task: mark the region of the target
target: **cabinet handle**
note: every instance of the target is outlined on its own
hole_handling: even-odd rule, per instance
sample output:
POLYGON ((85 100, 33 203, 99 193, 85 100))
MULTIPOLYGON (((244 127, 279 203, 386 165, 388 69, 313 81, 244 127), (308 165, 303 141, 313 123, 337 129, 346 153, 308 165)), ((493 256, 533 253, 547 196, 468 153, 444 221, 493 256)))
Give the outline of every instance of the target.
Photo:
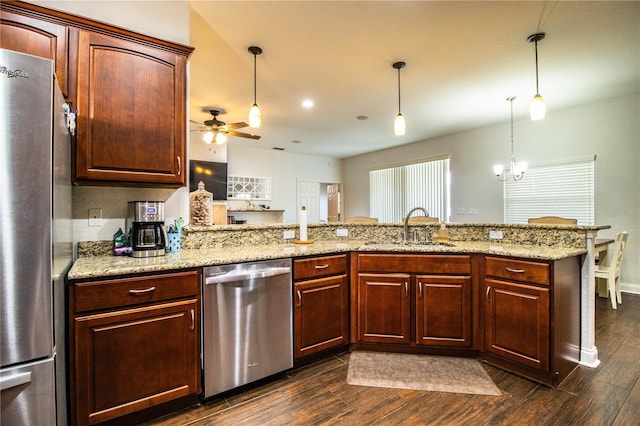
POLYGON ((181 175, 181 160, 180 156, 177 156, 178 169, 177 174, 177 175, 181 175))
POLYGON ((507 267, 506 266, 506 271, 513 273, 525 273, 525 270, 523 269, 515 269, 507 267))
POLYGON ((408 297, 408 282, 406 281, 404 282, 405 290, 405 297, 408 297))
POLYGON ((422 282, 418 282, 419 292, 419 298, 422 298, 423 284, 422 282))
POLYGON ((129 294, 135 296, 148 293, 155 291, 155 287, 150 287, 148 288, 139 290, 133 289, 129 290, 129 294))
POLYGON ((491 288, 489 285, 486 290, 487 303, 490 303, 490 292, 491 288))
POLYGON ((301 307, 302 303, 302 299, 300 290, 298 290, 296 291, 298 299, 297 307, 301 307))
POLYGON ((194 309, 192 309, 190 310, 191 320, 191 330, 195 330, 195 313, 194 309))
POLYGON ((325 265, 317 265, 316 264, 315 269, 326 269, 330 266, 327 264, 323 264, 325 265))

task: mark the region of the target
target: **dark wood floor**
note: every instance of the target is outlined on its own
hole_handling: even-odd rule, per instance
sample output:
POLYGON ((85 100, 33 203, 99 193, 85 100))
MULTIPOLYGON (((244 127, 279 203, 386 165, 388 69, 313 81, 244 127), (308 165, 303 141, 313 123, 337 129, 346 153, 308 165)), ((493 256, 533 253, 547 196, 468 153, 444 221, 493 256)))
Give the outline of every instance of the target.
POLYGON ((272 382, 222 398, 218 398, 202 406, 194 407, 146 424, 155 426, 176 425, 414 425, 515 425, 640 425, 640 295, 623 294, 623 304, 615 311, 611 309, 608 299, 597 298, 596 329, 596 344, 602 364, 596 369, 579 366, 556 390, 543 386, 487 365, 483 365, 503 394, 499 397, 377 388, 346 385, 346 379, 349 354, 334 356, 314 364, 297 369, 272 382))

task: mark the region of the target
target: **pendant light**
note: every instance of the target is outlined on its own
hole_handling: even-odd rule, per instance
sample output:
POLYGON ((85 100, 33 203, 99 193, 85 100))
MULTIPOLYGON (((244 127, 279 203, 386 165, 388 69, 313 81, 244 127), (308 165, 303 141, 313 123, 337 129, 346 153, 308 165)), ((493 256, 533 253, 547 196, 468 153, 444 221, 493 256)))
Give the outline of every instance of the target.
POLYGON ((537 33, 530 35, 527 39, 527 41, 535 44, 535 55, 536 77, 536 93, 532 101, 530 108, 530 116, 531 120, 539 120, 544 119, 546 111, 546 107, 543 99, 539 92, 538 81, 538 42, 545 38, 545 33, 537 33))
POLYGON ((510 177, 503 174, 504 170, 504 166, 500 164, 493 167, 494 172, 496 176, 499 181, 504 181, 512 179, 515 181, 521 180, 523 178, 528 166, 527 162, 523 161, 517 163, 514 156, 513 143, 513 101, 516 97, 508 97, 506 100, 510 102, 511 110, 511 117, 510 121, 511 125, 511 156, 510 165, 511 169, 510 177))
POLYGON ((401 101, 400 70, 406 66, 406 63, 401 61, 393 63, 393 68, 398 70, 398 113, 395 119, 394 124, 394 132, 396 136, 401 136, 405 134, 406 126, 404 117, 401 112, 401 101))
POLYGON ((249 123, 250 127, 255 128, 259 128, 261 125, 261 112, 257 104, 256 97, 256 89, 257 85, 256 80, 256 57, 262 53, 262 48, 255 46, 249 46, 248 50, 254 57, 254 102, 249 112, 249 123))

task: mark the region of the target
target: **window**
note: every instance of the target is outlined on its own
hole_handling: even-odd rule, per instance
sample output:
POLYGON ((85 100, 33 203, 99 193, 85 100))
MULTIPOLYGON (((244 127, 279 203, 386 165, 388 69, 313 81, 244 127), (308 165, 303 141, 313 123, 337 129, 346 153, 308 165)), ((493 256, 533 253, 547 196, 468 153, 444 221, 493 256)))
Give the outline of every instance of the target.
POLYGON ((267 177, 228 176, 227 189, 227 199, 232 200, 271 200, 271 178, 267 177))
POLYGON ((558 216, 569 218, 576 218, 578 225, 594 225, 594 159, 538 166, 529 169, 522 180, 518 181, 509 180, 504 182, 504 218, 506 223, 526 223, 529 217, 558 216))
POLYGON ((406 214, 414 207, 423 207, 429 212, 429 216, 438 218, 443 221, 449 220, 450 212, 450 187, 449 158, 447 157, 375 170, 370 171, 369 175, 370 193, 370 216, 378 218, 380 222, 389 223, 401 222, 406 214))

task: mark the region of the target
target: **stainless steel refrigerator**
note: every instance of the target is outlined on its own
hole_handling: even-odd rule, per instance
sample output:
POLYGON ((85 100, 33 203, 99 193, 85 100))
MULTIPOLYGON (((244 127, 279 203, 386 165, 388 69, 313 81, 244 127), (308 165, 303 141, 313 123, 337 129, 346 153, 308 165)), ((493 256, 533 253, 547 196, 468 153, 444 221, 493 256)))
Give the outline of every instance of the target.
POLYGON ((65 344, 65 279, 72 262, 72 226, 71 222, 70 143, 64 111, 64 99, 56 82, 53 61, 11 51, 0 49, 0 151, 0 274, 1 278, 0 323, 0 353, 1 425, 65 425, 67 421, 64 348, 65 344))

